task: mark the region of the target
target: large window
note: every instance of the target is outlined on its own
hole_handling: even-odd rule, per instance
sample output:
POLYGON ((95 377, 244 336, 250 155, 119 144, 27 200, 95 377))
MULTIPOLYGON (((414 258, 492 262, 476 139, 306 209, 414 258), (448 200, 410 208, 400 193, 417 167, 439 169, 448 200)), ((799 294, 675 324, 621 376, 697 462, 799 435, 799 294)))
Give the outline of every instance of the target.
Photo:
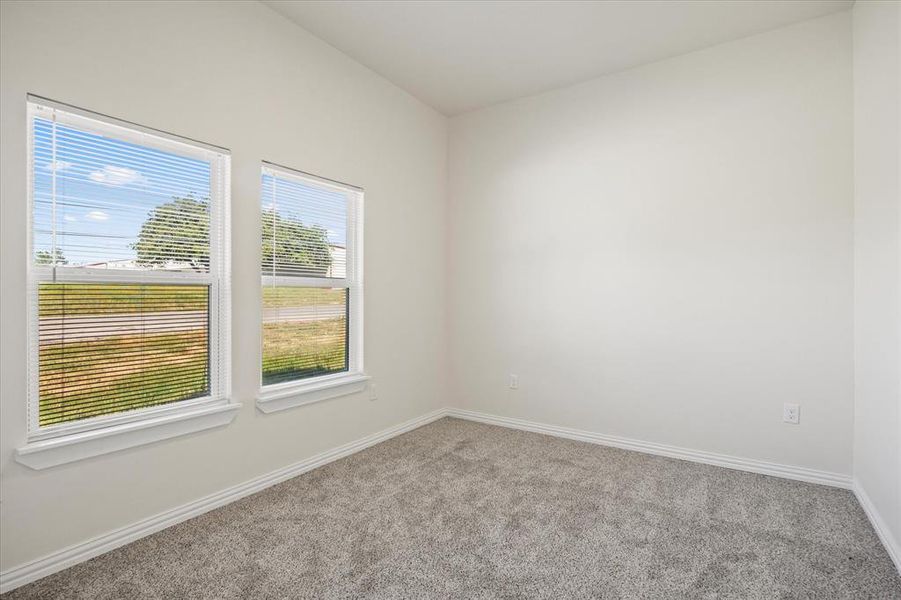
POLYGON ((361 250, 362 194, 358 189, 266 163, 262 171, 261 213, 262 219, 262 355, 261 382, 264 390, 294 389, 311 383, 337 381, 362 374, 361 318, 362 314, 361 250))
POLYGON ((30 291, 31 344, 29 430, 32 437, 90 429, 206 403, 224 402, 227 394, 227 194, 229 159, 225 151, 30 97, 29 103, 31 228, 30 291))

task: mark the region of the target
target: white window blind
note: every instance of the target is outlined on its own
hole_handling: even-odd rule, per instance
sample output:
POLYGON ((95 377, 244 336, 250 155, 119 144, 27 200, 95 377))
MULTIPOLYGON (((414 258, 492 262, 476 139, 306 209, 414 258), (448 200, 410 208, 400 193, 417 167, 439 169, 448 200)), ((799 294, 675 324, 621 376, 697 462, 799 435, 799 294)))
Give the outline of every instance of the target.
POLYGON ((184 405, 224 400, 227 394, 228 242, 227 194, 229 159, 226 151, 39 99, 29 97, 31 236, 30 299, 31 342, 29 432, 42 435, 100 426, 115 421, 130 420, 184 405))
POLYGON ((362 281, 361 276, 362 194, 359 189, 266 163, 262 170, 261 218, 262 230, 261 266, 263 303, 262 320, 262 386, 289 385, 293 382, 337 374, 362 372, 362 281))

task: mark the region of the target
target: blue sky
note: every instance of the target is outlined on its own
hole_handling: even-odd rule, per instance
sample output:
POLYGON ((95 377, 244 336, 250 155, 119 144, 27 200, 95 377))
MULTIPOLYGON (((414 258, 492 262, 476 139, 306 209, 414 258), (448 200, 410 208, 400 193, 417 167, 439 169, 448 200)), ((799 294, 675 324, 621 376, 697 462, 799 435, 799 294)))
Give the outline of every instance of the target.
MULTIPOLYGON (((152 209, 176 197, 192 196, 198 199, 207 199, 210 192, 210 168, 207 162, 91 133, 57 123, 55 162, 52 151, 53 122, 35 117, 34 128, 34 250, 50 250, 52 241, 52 180, 56 174, 56 244, 71 265, 131 259, 136 255, 130 246, 136 239, 142 224, 152 209)), ((278 198, 272 196, 272 182, 263 178, 263 208, 274 204, 281 214, 301 219, 306 224, 317 224, 327 229, 331 242, 343 244, 345 237, 344 194, 307 185, 300 181, 278 179, 278 198)))

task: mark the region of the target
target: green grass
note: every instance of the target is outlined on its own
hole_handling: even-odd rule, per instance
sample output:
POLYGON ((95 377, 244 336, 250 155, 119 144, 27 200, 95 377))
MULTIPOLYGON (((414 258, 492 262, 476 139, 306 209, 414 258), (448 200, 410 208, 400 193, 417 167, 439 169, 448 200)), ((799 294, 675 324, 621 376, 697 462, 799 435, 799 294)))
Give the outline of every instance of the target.
MULTIPOLYGON (((206 333, 201 331, 139 336, 117 336, 95 341, 48 345, 41 348, 39 362, 40 393, 39 404, 39 422, 43 426, 165 404, 202 396, 209 393, 206 333), (153 358, 131 364, 115 361, 116 357, 132 356, 142 351, 153 358)), ((263 384, 272 384, 346 370, 345 318, 325 321, 265 324, 263 331, 263 384)))
MULTIPOLYGON (((39 351, 39 424, 45 426, 176 402, 209 394, 208 342, 206 331, 199 329, 185 332, 114 336, 88 341, 70 341, 42 344, 39 351)), ((206 311, 208 306, 208 287, 195 285, 49 284, 40 285, 39 316, 46 317, 95 315, 101 318, 122 313, 151 313, 165 311, 206 311)), ((267 323, 263 325, 262 379, 265 385, 347 370, 346 319, 342 317, 323 321, 267 323)), ((343 304, 346 300, 346 289, 271 287, 263 289, 263 307, 294 307, 343 304)))
POLYGON ((319 305, 331 305, 344 304, 346 297, 346 289, 320 288, 308 288, 284 286, 276 287, 263 287, 263 306, 267 308, 284 307, 297 307, 319 305))
POLYGON ((208 303, 208 287, 203 285, 86 284, 77 283, 41 283, 39 289, 39 317, 52 317, 66 315, 99 315, 181 310, 188 311, 206 310, 208 303))
POLYGON ((347 370, 346 357, 346 319, 342 318, 300 323, 266 323, 263 327, 262 381, 265 385, 300 379, 312 376, 339 372, 347 370))
MULTIPOLYGON (((266 385, 295 380, 318 375, 340 372, 347 370, 346 319, 343 317, 321 321, 264 323, 262 333, 262 383, 266 385)), ((345 289, 307 288, 282 286, 263 288, 263 308, 279 308, 324 305, 342 305, 346 303, 347 293, 345 289)))
POLYGON ((205 395, 209 392, 207 353, 207 337, 205 331, 186 332, 137 336, 117 336, 99 340, 41 346, 39 356, 39 423, 43 426, 152 406, 160 405, 205 395))
MULTIPOLYGON (((48 317, 65 315, 132 313, 147 311, 149 305, 156 311, 187 310, 206 310, 208 290, 207 286, 187 285, 100 284, 41 283, 39 297, 39 316, 48 317)), ((344 304, 346 296, 346 289, 318 288, 306 288, 287 286, 262 288, 263 307, 290 307, 344 304)))

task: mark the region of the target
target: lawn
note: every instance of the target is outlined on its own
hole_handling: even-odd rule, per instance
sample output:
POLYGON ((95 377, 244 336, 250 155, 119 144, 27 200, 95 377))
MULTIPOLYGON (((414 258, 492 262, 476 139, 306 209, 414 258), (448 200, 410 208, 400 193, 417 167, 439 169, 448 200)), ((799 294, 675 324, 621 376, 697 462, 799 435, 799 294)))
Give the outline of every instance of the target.
POLYGON ((201 396, 209 393, 209 376, 207 356, 208 341, 205 329, 186 332, 137 336, 115 336, 93 341, 47 344, 39 349, 39 423, 43 426, 129 410, 154 406, 201 396))
MULTIPOLYGON (((101 314, 180 310, 206 310, 208 290, 207 286, 187 285, 101 284, 41 283, 39 298, 39 317, 84 314, 101 314)), ((262 289, 263 306, 269 308, 343 304, 347 293, 344 289, 295 287, 291 286, 267 286, 262 289)))
MULTIPOLYGON (((154 322, 154 313, 178 311, 194 312, 207 310, 208 294, 206 286, 184 285, 41 284, 39 298, 39 316, 51 319, 46 322, 48 336, 39 349, 39 423, 43 426, 175 402, 209 394, 208 332, 204 327, 187 331, 115 335, 116 319, 122 320, 121 314, 140 315, 141 322, 154 322), (97 319, 91 326, 107 333, 94 339, 72 339, 71 324, 67 325, 68 339, 50 338, 48 332, 60 330, 54 316, 81 319, 93 316, 97 319)), ((344 371, 347 367, 346 317, 323 320, 266 322, 262 328, 262 377, 264 384, 278 383, 316 375, 344 371)), ((344 304, 347 291, 321 288, 272 287, 263 289, 263 303, 265 308, 286 308, 344 304)))
POLYGON ((329 305, 344 304, 346 296, 346 289, 320 288, 310 288, 287 286, 268 286, 263 288, 263 304, 264 308, 287 307, 295 307, 319 305, 329 305))
MULTIPOLYGON (((306 377, 343 371, 347 369, 347 344, 346 317, 303 322, 284 320, 264 323, 262 333, 262 381, 265 385, 300 379, 306 377)), ((263 288, 263 309, 286 308, 299 308, 323 305, 338 306, 346 304, 347 294, 346 289, 308 288, 282 286, 263 288)))
POLYGON ((341 318, 307 322, 288 322, 266 323, 263 327, 262 381, 264 385, 284 382, 311 376, 339 372, 347 370, 346 333, 346 318, 341 318))
POLYGON ((189 311, 206 310, 208 301, 208 287, 203 285, 108 284, 55 283, 40 283, 38 303, 40 317, 87 315, 100 315, 162 311, 189 311))

